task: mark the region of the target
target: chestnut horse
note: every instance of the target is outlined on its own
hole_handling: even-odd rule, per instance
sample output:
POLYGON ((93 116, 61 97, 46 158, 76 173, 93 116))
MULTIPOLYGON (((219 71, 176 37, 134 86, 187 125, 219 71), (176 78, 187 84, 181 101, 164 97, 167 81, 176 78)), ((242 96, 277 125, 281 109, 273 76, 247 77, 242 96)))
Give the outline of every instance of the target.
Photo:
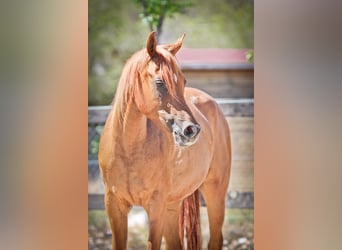
POLYGON ((171 250, 184 249, 184 227, 187 234, 187 249, 200 249, 199 200, 199 190, 205 199, 208 212, 210 232, 209 249, 222 249, 222 232, 225 210, 225 199, 229 181, 231 157, 231 149, 229 128, 226 119, 213 98, 200 90, 185 87, 186 80, 177 63, 175 55, 182 45, 184 35, 173 44, 158 45, 154 31, 148 36, 146 48, 134 54, 125 65, 117 90, 113 107, 108 116, 101 138, 99 150, 99 163, 105 187, 105 205, 112 231, 112 241, 113 249, 126 249, 127 235, 127 215, 132 205, 142 206, 147 212, 149 223, 149 233, 147 249, 160 249, 162 237, 166 238, 166 248, 171 250))

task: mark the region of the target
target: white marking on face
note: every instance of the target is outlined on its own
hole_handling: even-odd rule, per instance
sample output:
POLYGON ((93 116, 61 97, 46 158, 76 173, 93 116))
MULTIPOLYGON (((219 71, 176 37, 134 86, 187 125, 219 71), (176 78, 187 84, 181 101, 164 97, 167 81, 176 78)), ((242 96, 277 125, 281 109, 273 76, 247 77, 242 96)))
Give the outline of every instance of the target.
POLYGON ((176 74, 173 74, 174 78, 174 81, 177 83, 178 78, 177 78, 176 74))
POLYGON ((182 164, 183 161, 181 157, 182 155, 182 150, 180 147, 177 154, 177 157, 175 163, 178 165, 182 164))
POLYGON ((182 155, 182 149, 179 149, 177 155, 177 159, 179 159, 182 155))

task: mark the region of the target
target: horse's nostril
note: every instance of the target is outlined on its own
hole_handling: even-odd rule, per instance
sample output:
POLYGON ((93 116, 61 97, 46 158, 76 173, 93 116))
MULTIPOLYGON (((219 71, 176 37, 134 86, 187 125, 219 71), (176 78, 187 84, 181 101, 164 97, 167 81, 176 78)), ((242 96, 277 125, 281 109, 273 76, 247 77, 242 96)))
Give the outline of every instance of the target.
POLYGON ((190 126, 186 127, 184 131, 184 135, 189 137, 194 133, 193 128, 193 126, 190 126))
POLYGON ((184 130, 183 133, 185 136, 190 138, 196 136, 198 133, 200 129, 200 127, 196 125, 189 125, 191 126, 187 126, 184 130))

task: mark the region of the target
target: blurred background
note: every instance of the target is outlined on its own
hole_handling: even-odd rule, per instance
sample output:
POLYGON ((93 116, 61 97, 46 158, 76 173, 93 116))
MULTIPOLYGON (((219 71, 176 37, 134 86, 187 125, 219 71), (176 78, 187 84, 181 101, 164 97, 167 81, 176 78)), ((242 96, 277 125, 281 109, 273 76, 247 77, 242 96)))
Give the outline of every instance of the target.
MULTIPOLYGON (((86 121, 88 117, 88 35, 94 34, 88 28, 88 6, 90 13, 96 9, 90 6, 98 1, 71 1, 25 1, 13 0, 2 3, 0 52, 1 56, 0 110, 1 120, 0 133, 1 163, 0 248, 9 250, 72 249, 104 249, 103 238, 95 238, 93 232, 87 234, 88 215, 105 229, 96 233, 105 236, 107 219, 100 210, 88 210, 88 175, 91 182, 91 176, 85 167, 88 158, 86 121), (92 241, 97 242, 95 247, 90 245, 92 241)), ((257 100, 255 108, 254 138, 254 190, 258 197, 254 202, 254 209, 227 209, 235 212, 244 211, 251 216, 255 210, 254 225, 254 234, 256 249, 269 250, 340 249, 342 203, 340 198, 342 133, 341 104, 341 50, 342 38, 340 30, 342 1, 269 1, 261 0, 255 2, 254 45, 257 54, 254 95, 257 100)), ((185 15, 174 14, 174 18, 187 18, 190 12, 194 14, 190 20, 201 19, 201 24, 192 28, 195 32, 172 19, 165 19, 165 26, 169 21, 177 24, 171 28, 188 29, 184 45, 187 49, 192 36, 203 34, 202 43, 228 40, 232 29, 214 38, 204 35, 219 26, 209 18, 221 12, 222 6, 205 18, 195 13, 195 8, 201 13, 209 10, 204 3, 187 8, 185 15), (210 30, 201 29, 206 23, 210 30)), ((148 25, 140 23, 138 16, 132 15, 144 34, 135 41, 143 46, 149 30, 148 25)), ((225 235, 225 241, 239 243, 245 240, 225 235)), ((113 17, 104 22, 112 26, 108 30, 115 30, 118 24, 112 25, 113 17)), ((233 221, 229 218, 228 228, 233 228, 233 221)), ((243 46, 234 48, 252 48, 254 44, 243 46)), ((164 26, 161 38, 169 31, 164 26)), ((135 5, 137 15, 143 9, 135 5)), ((118 14, 128 18, 127 13, 122 11, 118 14)), ((111 99, 116 89, 110 89, 111 99)), ((122 7, 133 4, 128 0, 122 7)), ((129 34, 123 29, 119 35, 129 34)), ((232 148, 236 149, 238 144, 234 141, 232 148)), ((231 123, 234 116, 227 116, 231 123)), ((239 29, 242 33, 247 34, 245 29, 239 29)), ((89 39, 89 48, 94 45, 89 39)), ((119 9, 123 4, 115 3, 119 9)), ((124 66, 117 63, 114 68, 124 66)), ((244 16, 239 22, 248 19, 244 16)), ((232 25, 231 21, 223 27, 232 25)), ((114 78, 108 82, 117 82, 114 78)), ((170 34, 177 37, 181 34, 170 34)))
MULTIPOLYGON (((231 129, 233 154, 231 178, 227 200, 226 218, 224 225, 224 249, 254 249, 254 142, 254 66, 253 62, 254 24, 254 2, 250 0, 223 0, 161 1, 153 0, 147 1, 89 0, 88 16, 88 116, 88 249, 111 249, 111 232, 103 205, 103 186, 99 173, 97 157, 99 138, 114 95, 121 72, 126 61, 135 51, 144 48, 147 37, 151 30, 157 31, 159 43, 174 43, 183 33, 187 33, 182 49, 176 54, 189 86, 200 88, 213 96, 219 104, 226 117, 231 129)), ((134 207, 129 216, 128 249, 145 249, 148 232, 146 213, 140 207, 134 207)), ((209 232, 204 203, 201 209, 203 244, 205 250, 209 237, 209 232)))
MULTIPOLYGON (((89 37, 88 46, 89 59, 88 63, 89 77, 89 105, 107 105, 111 103, 125 61, 136 51, 140 49, 145 45, 147 36, 150 31, 149 21, 155 21, 142 17, 143 7, 139 0, 120 1, 116 0, 89 0, 89 23, 88 27, 89 37)), ((182 3, 179 12, 175 12, 170 16, 165 16, 162 26, 162 32, 159 38, 159 43, 170 43, 176 41, 185 31, 186 37, 182 48, 253 48, 254 34, 254 14, 253 10, 254 2, 250 0, 192 0, 190 1, 177 1, 182 3)), ((151 0, 152 4, 162 2, 151 0)))

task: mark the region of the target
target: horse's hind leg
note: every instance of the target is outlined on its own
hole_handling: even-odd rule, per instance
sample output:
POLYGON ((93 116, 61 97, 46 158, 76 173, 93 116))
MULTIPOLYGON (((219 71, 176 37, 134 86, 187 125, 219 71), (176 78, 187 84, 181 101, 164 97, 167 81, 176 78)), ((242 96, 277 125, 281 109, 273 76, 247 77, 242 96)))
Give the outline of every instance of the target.
POLYGON ((106 209, 110 222, 112 233, 112 250, 122 250, 126 249, 127 235, 127 215, 129 211, 129 206, 125 203, 117 198, 111 191, 106 191, 105 196, 105 205, 106 209))
POLYGON ((165 238, 166 242, 166 249, 169 250, 178 250, 183 249, 182 246, 180 236, 179 220, 180 212, 180 202, 177 202, 170 205, 167 205, 166 210, 165 209, 163 220, 164 218, 164 227, 163 234, 165 238))
POLYGON ((214 250, 222 249, 223 238, 222 235, 222 228, 224 220, 225 210, 225 203, 226 189, 222 188, 215 182, 208 182, 203 185, 200 189, 204 197, 206 204, 208 213, 210 233, 210 239, 208 245, 209 250, 214 250))

